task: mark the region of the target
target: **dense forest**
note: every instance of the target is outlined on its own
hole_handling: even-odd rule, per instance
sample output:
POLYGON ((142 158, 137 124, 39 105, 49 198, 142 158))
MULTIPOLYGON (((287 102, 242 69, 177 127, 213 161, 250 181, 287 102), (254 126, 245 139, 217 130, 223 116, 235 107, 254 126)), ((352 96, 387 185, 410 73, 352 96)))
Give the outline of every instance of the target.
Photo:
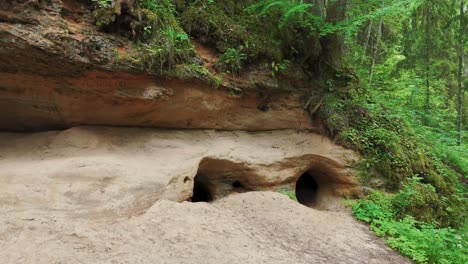
POLYGON ((123 34, 138 44, 137 56, 120 59, 136 61, 164 76, 200 78, 211 80, 214 85, 219 84, 219 76, 230 76, 241 79, 251 66, 259 63, 276 79, 288 78, 297 66, 305 72, 315 87, 304 93, 304 105, 311 115, 321 117, 328 128, 325 132, 340 144, 359 151, 363 157, 359 167, 360 181, 370 189, 359 201, 351 202, 355 217, 370 224, 371 229, 391 246, 418 263, 468 263, 466 187, 468 170, 468 150, 466 141, 467 101, 464 96, 467 68, 463 61, 466 56, 466 6, 464 0, 296 0, 226 1, 206 0, 164 0, 160 1, 140 0, 136 9, 121 9, 117 15, 112 1, 94 0, 97 25, 106 32, 123 34), (196 60, 191 38, 215 50, 220 58, 212 71, 202 70, 196 60))

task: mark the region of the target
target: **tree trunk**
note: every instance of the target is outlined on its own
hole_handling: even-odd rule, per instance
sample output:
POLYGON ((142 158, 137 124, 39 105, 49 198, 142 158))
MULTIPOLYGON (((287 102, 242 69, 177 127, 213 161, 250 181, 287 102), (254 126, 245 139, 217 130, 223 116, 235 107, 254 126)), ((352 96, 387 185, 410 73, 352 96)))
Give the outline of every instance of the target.
POLYGON ((425 80, 426 84, 424 112, 424 124, 428 126, 428 120, 430 104, 430 37, 429 33, 430 29, 430 7, 426 5, 425 24, 425 28, 424 32, 425 36, 425 80))
MULTIPOLYGON (((383 16, 381 16, 379 22, 375 44, 373 48, 372 57, 372 61, 370 71, 369 81, 369 85, 373 85, 372 84, 374 73, 374 69, 376 60, 378 56, 378 51, 379 43, 381 38, 382 32, 383 16)), ((383 4, 382 2, 382 6, 383 8, 383 4)))
MULTIPOLYGON (((344 39, 341 32, 336 32, 326 36, 322 38, 323 56, 324 61, 333 69, 337 71, 343 70, 344 66, 344 62, 343 60, 344 56, 343 47, 344 39)), ((337 0, 329 3, 326 9, 326 21, 335 25, 340 21, 344 20, 349 0, 337 0)))
POLYGON ((460 146, 462 142, 462 105, 463 99, 462 101, 463 93, 463 70, 464 48, 464 31, 465 27, 464 18, 464 0, 460 0, 460 19, 459 36, 458 59, 458 79, 457 102, 457 145, 460 146))
POLYGON ((306 0, 305 3, 309 3, 313 4, 312 11, 312 12, 315 16, 324 17, 325 17, 325 0, 306 0))
POLYGON ((369 43, 372 30, 373 22, 373 20, 370 20, 367 31, 366 36, 366 40, 365 40, 363 53, 360 64, 362 65, 366 56, 367 50, 369 43))

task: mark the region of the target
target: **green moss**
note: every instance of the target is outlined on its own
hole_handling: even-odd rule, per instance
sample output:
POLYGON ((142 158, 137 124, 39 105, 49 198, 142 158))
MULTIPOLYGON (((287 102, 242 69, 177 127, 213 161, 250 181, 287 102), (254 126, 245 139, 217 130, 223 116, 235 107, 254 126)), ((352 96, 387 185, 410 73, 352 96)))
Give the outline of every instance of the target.
POLYGON ((185 80, 194 79, 201 80, 216 87, 220 85, 222 80, 207 70, 203 69, 200 65, 192 64, 179 64, 172 68, 167 69, 162 72, 162 75, 172 78, 175 78, 181 80, 185 80))
POLYGON ((428 141, 416 134, 404 120, 397 118, 391 118, 389 111, 380 105, 370 102, 368 95, 357 86, 352 85, 345 91, 332 90, 328 87, 314 93, 310 98, 309 111, 319 102, 319 98, 323 98, 322 105, 318 113, 324 120, 329 130, 330 135, 336 138, 338 143, 345 146, 358 151, 363 157, 359 167, 361 183, 366 186, 383 189, 393 192, 398 192, 403 187, 403 183, 416 176, 421 178, 421 182, 412 185, 416 198, 407 199, 407 204, 401 207, 401 213, 411 215, 422 221, 429 221, 434 219, 444 226, 456 226, 462 223, 465 204, 457 193, 455 186, 458 186, 456 173, 443 164, 436 154, 437 150, 432 147, 433 143, 428 141))
POLYGON ((110 6, 105 6, 107 7, 103 7, 96 9, 93 13, 93 15, 96 21, 96 25, 100 28, 107 26, 115 22, 116 16, 114 9, 110 6))
POLYGON ((246 62, 251 62, 261 58, 265 58, 281 62, 284 58, 283 50, 288 43, 281 42, 286 38, 281 38, 277 36, 279 30, 276 24, 271 22, 261 21, 258 17, 248 14, 244 9, 253 1, 218 1, 211 3, 208 1, 194 1, 182 14, 180 18, 181 24, 186 32, 198 39, 201 43, 215 48, 221 54, 225 53, 228 49, 242 47, 244 53, 247 55, 246 62))

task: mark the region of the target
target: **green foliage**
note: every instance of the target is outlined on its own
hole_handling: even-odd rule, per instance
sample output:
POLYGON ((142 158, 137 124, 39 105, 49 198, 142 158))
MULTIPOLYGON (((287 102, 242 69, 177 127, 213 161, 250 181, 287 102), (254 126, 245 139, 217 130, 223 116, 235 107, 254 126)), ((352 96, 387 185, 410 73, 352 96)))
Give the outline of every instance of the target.
POLYGON ((112 4, 113 1, 111 0, 92 0, 92 2, 97 3, 99 7, 104 8, 105 8, 111 4, 112 4))
POLYGON ((281 193, 287 196, 292 200, 296 201, 296 202, 298 201, 296 195, 294 193, 287 191, 282 191, 281 193))
POLYGON ((467 207, 466 199, 462 198, 466 188, 460 182, 457 172, 446 166, 440 156, 441 152, 436 147, 438 143, 430 141, 420 135, 418 130, 414 129, 410 122, 382 104, 375 102, 372 96, 358 85, 352 86, 345 90, 339 90, 331 83, 325 84, 323 94, 313 93, 310 98, 309 111, 322 116, 327 125, 330 134, 335 137, 340 144, 359 151, 363 157, 359 166, 361 184, 372 187, 397 192, 402 188, 401 183, 415 175, 422 178, 422 183, 413 188, 420 190, 422 198, 415 199, 411 206, 401 205, 403 213, 412 215, 417 219, 423 221, 434 219, 444 226, 460 226, 467 207), (322 105, 316 113, 313 109, 317 105, 322 105))
POLYGON ((304 28, 316 26, 321 23, 323 28, 324 21, 322 17, 311 14, 310 10, 313 5, 309 3, 298 2, 285 0, 262 0, 248 7, 245 11, 255 14, 255 13, 261 16, 275 16, 279 17, 280 23, 278 24, 279 28, 283 28, 288 25, 296 25, 304 28))
MULTIPOLYGON (((384 185, 391 190, 399 190, 396 197, 400 197, 400 203, 393 205, 399 208, 399 217, 405 214, 410 214, 420 221, 436 220, 440 225, 457 227, 463 224, 464 213, 467 209, 466 192, 466 180, 468 169, 467 145, 456 146, 456 116, 453 93, 456 55, 455 50, 456 28, 450 25, 450 18, 456 14, 457 9, 454 1, 417 0, 399 8, 399 13, 384 13, 382 28, 382 37, 376 55, 374 54, 377 22, 365 24, 356 35, 347 39, 350 52, 347 61, 355 68, 365 90, 366 97, 359 95, 354 105, 360 105, 369 111, 364 116, 369 116, 375 122, 363 121, 370 118, 362 118, 356 124, 351 117, 346 124, 334 126, 344 143, 363 152, 365 156, 362 167, 363 183, 371 185, 375 182, 376 174, 390 180, 384 185), (416 174, 423 179, 410 188, 406 186, 401 189, 395 183, 416 174), (375 142, 375 136, 367 135, 376 133, 374 124, 385 130, 393 131, 399 140, 388 133, 378 133, 381 142, 387 146, 384 152, 381 145, 375 142), (373 56, 377 55, 372 86, 367 83, 371 61, 373 56), (426 103, 427 81, 429 81, 429 110, 425 111, 426 103), (411 195, 413 190, 417 190, 417 195, 411 195), (431 57, 427 68, 427 57, 431 57)), ((380 2, 372 5, 362 5, 353 3, 352 12, 357 16, 379 8, 380 2)))
POLYGON ((173 68, 177 64, 187 62, 192 57, 194 57, 194 47, 190 42, 187 35, 182 31, 176 28, 167 27, 161 29, 157 32, 157 36, 151 43, 145 44, 142 47, 145 55, 144 59, 146 67, 158 69, 162 72, 165 67, 173 68))
POLYGON ((360 2, 354 1, 350 1, 352 5, 364 10, 367 12, 356 12, 346 20, 333 22, 325 21, 325 17, 315 14, 313 4, 302 1, 278 0, 261 0, 245 9, 250 13, 265 17, 274 17, 281 22, 277 26, 283 28, 289 25, 307 30, 310 35, 316 34, 323 36, 335 33, 344 33, 349 36, 353 35, 359 30, 361 25, 370 20, 378 18, 383 15, 394 14, 399 14, 401 9, 414 2, 414 0, 396 0, 383 7, 380 6, 380 1, 360 2), (380 8, 373 8, 378 4, 380 8))
POLYGON ((444 217, 443 206, 442 202, 433 186, 429 184, 420 183, 422 178, 418 177, 413 177, 407 179, 405 184, 401 190, 392 197, 392 204, 397 213, 397 217, 403 217, 403 215, 409 214, 417 217, 419 220, 427 222, 436 221, 435 216, 444 217))
POLYGON ((263 57, 279 61, 283 56, 282 46, 277 35, 276 25, 271 21, 261 21, 257 18, 248 14, 244 10, 245 6, 251 1, 216 1, 198 0, 188 5, 181 15, 180 20, 182 26, 190 35, 195 38, 203 44, 214 47, 221 54, 226 53, 228 49, 243 46, 242 52, 246 55, 245 62, 252 62, 263 57))
POLYGON ((415 220, 414 218, 403 214, 405 209, 398 206, 403 202, 407 205, 417 203, 421 195, 420 190, 413 188, 420 183, 418 178, 412 178, 406 185, 403 192, 395 195, 387 194, 380 192, 374 192, 365 199, 359 201, 353 205, 353 214, 360 220, 369 223, 371 228, 376 234, 385 238, 387 243, 393 248, 400 251, 404 255, 419 263, 466 263, 468 260, 468 244, 466 226, 461 230, 457 230, 450 228, 437 228, 434 224, 415 220), (410 198, 410 201, 403 201, 404 198, 410 198))
POLYGON ((175 9, 171 0, 141 0, 133 9, 118 10, 119 6, 115 6, 111 0, 108 4, 100 4, 98 9, 95 10, 96 24, 105 31, 119 33, 136 41, 138 45, 138 60, 144 68, 156 70, 162 75, 164 71, 172 69, 178 64, 192 64, 195 57, 194 48, 188 36, 180 26, 175 15, 175 9), (120 32, 126 28, 128 32, 120 32), (122 26, 123 20, 126 24, 122 26))
POLYGON ((242 46, 238 49, 232 48, 228 48, 224 54, 219 58, 219 60, 222 66, 222 68, 226 69, 228 72, 233 74, 235 73, 239 74, 242 64, 248 56, 246 54, 242 52, 243 47, 242 46))
POLYGON ((268 63, 264 66, 270 70, 270 74, 274 77, 278 76, 279 75, 284 72, 288 68, 290 63, 288 60, 284 60, 284 61, 278 63, 274 61, 270 63, 268 63))

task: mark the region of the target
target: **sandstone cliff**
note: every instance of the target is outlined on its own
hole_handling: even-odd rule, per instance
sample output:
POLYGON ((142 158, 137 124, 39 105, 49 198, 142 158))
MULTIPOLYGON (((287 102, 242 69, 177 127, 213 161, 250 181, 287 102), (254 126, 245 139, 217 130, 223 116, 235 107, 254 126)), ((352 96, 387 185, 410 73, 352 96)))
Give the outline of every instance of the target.
MULTIPOLYGON (((215 69, 217 54, 195 39, 194 67, 173 64, 170 73, 158 72, 141 60, 144 56, 130 32, 99 28, 93 1, 49 0, 0 1, 0 131, 0 182, 0 263, 344 263, 405 263, 403 259, 388 249, 350 216, 342 202, 342 198, 360 195, 360 186, 353 170, 359 157, 355 152, 337 145, 326 134, 320 118, 305 113, 304 91, 312 91, 317 83, 294 63, 280 78, 258 63, 237 74, 224 75, 215 69), (297 196, 297 201, 290 200, 286 195, 297 196)), ((135 1, 115 1, 111 11, 118 26, 128 26, 124 16, 136 15, 128 11, 135 1)))
MULTIPOLYGON (((78 125, 104 125, 179 128, 207 128, 229 130, 269 130, 290 128, 305 129, 317 128, 320 124, 311 121, 304 111, 300 90, 310 86, 299 73, 283 82, 253 68, 241 78, 222 77, 216 85, 189 72, 182 79, 165 76, 156 76, 158 72, 146 67, 141 61, 121 59, 126 56, 144 56, 136 51, 136 44, 127 38, 99 31, 89 5, 84 1, 41 1, 35 4, 27 1, 1 1, 0 6, 0 84, 0 128, 10 130, 42 130, 71 127, 78 125)), ((198 56, 199 61, 209 64, 209 57, 201 51, 198 56)), ((198 44, 199 50, 204 48, 198 44)))

